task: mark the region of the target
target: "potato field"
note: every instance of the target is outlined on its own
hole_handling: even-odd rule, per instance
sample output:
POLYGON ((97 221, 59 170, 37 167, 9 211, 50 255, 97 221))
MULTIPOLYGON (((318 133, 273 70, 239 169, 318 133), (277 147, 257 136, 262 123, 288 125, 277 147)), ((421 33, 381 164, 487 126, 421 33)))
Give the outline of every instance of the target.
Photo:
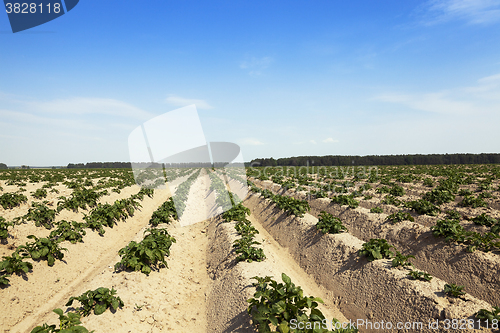
POLYGON ((266 332, 400 332, 499 331, 500 309, 500 170, 498 165, 436 165, 432 166, 334 167, 248 167, 244 175, 228 168, 187 168, 167 170, 167 189, 138 185, 131 169, 12 169, 0 171, 0 288, 2 307, 0 318, 1 332, 266 332))

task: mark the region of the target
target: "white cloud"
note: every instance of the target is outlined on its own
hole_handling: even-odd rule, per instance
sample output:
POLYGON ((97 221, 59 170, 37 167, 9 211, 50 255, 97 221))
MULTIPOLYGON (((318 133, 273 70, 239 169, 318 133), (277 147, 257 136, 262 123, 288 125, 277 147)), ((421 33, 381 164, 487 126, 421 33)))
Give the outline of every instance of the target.
POLYGON ((72 114, 84 115, 85 114, 96 114, 116 116, 125 118, 146 119, 153 117, 153 114, 150 113, 125 102, 114 99, 104 98, 88 98, 76 97, 78 98, 63 99, 59 99, 48 101, 23 102, 30 110, 47 113, 72 114))
POLYGON ((245 145, 249 145, 256 146, 262 145, 266 144, 256 139, 252 138, 244 138, 246 139, 239 140, 240 144, 245 145))
POLYGON ((271 57, 266 56, 261 58, 252 57, 249 59, 241 62, 240 64, 240 68, 243 69, 248 70, 248 74, 251 76, 258 76, 262 75, 262 71, 270 66, 270 64, 275 60, 271 57))
POLYGON ((410 108, 417 110, 441 114, 456 115, 480 115, 497 113, 500 108, 500 74, 496 74, 478 80, 475 86, 455 88, 437 92, 423 93, 419 94, 397 93, 390 92, 376 96, 374 99, 385 102, 404 105, 410 108))
POLYGON ((314 140, 310 140, 309 142, 313 144, 317 144, 318 143, 314 140))
POLYGON ((339 141, 340 140, 336 140, 330 137, 326 139, 321 142, 328 143, 338 143, 339 141))
POLYGON ((199 109, 211 109, 213 108, 207 101, 198 99, 194 99, 184 98, 179 96, 173 95, 169 95, 164 101, 168 103, 177 106, 181 106, 179 107, 195 104, 198 110, 199 109))
POLYGON ((431 0, 424 4, 424 6, 426 12, 424 20, 424 23, 430 25, 446 22, 452 20, 463 20, 470 24, 490 24, 500 20, 500 0, 431 0))
POLYGON ((462 101, 455 101, 448 98, 446 93, 441 92, 437 93, 419 94, 412 95, 392 93, 377 96, 375 99, 386 102, 401 104, 405 105, 413 109, 435 113, 450 114, 471 114, 475 112, 475 107, 470 102, 462 101))

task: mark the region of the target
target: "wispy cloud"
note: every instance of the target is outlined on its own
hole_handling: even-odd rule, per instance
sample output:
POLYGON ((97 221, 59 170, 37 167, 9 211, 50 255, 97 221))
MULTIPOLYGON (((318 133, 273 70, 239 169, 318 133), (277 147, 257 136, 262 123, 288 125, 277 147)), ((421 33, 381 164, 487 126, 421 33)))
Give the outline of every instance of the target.
POLYGON ((403 105, 416 110, 451 115, 471 115, 475 114, 480 115, 496 113, 500 110, 500 74, 496 74, 478 80, 476 86, 454 88, 442 91, 418 94, 389 92, 377 96, 373 99, 385 102, 403 105))
POLYGON ((463 20, 470 24, 490 24, 500 21, 500 0, 430 0, 421 7, 424 13, 423 23, 427 25, 432 25, 447 22, 453 20, 463 20))
POLYGON ((186 98, 174 95, 169 95, 164 101, 168 103, 177 106, 181 106, 179 107, 195 104, 198 109, 211 109, 213 108, 207 101, 199 99, 194 99, 186 98))
POLYGON ((125 102, 114 99, 106 98, 89 98, 75 97, 77 98, 62 99, 58 99, 50 101, 32 101, 20 102, 26 105, 30 110, 47 114, 72 114, 83 115, 87 114, 106 115, 137 119, 146 119, 150 118, 154 115, 125 102))
POLYGON ((308 141, 312 144, 316 144, 318 143, 314 140, 310 140, 308 141))
POLYGON ((240 68, 246 70, 248 70, 248 74, 251 76, 258 76, 262 75, 263 70, 269 67, 270 65, 274 60, 272 57, 267 56, 260 58, 252 57, 240 63, 240 68))
POLYGON ((249 145, 256 146, 265 145, 265 143, 261 142, 262 141, 252 138, 244 138, 246 139, 239 140, 239 143, 243 145, 249 145))
POLYGON ((322 142, 327 143, 338 143, 339 141, 340 140, 336 140, 330 137, 328 138, 327 138, 323 140, 322 141, 322 142))

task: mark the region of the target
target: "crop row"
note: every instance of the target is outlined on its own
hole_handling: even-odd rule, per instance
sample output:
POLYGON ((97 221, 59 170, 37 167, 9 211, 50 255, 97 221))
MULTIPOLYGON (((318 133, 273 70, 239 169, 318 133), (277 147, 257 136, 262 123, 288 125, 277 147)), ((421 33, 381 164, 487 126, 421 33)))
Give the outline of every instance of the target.
POLYGON ((85 327, 81 326, 80 318, 83 316, 85 317, 91 314, 100 315, 108 309, 115 311, 124 306, 124 303, 119 296, 115 296, 117 291, 114 288, 110 289, 101 287, 94 290, 89 290, 77 297, 71 297, 66 304, 66 306, 72 306, 74 301, 78 301, 81 305, 75 312, 71 311, 65 313, 62 309, 58 308, 53 310, 59 317, 59 328, 54 325, 43 324, 34 328, 30 333, 90 333, 85 327))
POLYGON ((251 222, 246 217, 247 213, 249 216, 251 211, 240 203, 239 203, 222 214, 222 218, 227 222, 236 221, 235 228, 240 238, 234 241, 233 246, 235 252, 240 255, 235 259, 238 261, 245 261, 249 262, 256 261, 263 261, 266 257, 262 249, 253 246, 261 244, 254 240, 255 235, 259 233, 257 229, 251 225, 251 222))
POLYGON ((214 171, 208 170, 208 174, 211 182, 210 189, 216 193, 216 205, 222 208, 224 212, 231 208, 234 204, 234 199, 232 193, 229 192, 225 183, 214 171))
MULTIPOLYGON (((117 200, 113 205, 105 204, 100 204, 90 212, 90 214, 84 216, 85 223, 80 223, 73 221, 69 222, 64 220, 54 224, 58 226, 51 232, 48 238, 39 238, 33 235, 29 235, 28 238, 34 240, 18 247, 10 256, 4 256, 0 264, 0 284, 5 285, 9 284, 9 276, 12 274, 27 274, 33 267, 32 263, 23 261, 28 258, 35 260, 47 260, 48 266, 53 266, 56 259, 61 260, 65 257, 63 251, 68 249, 60 248, 60 243, 64 241, 70 241, 71 243, 82 242, 83 237, 86 233, 84 228, 89 228, 93 230, 98 230, 100 235, 104 235, 103 225, 111 227, 120 220, 124 220, 128 217, 134 215, 134 209, 140 206, 140 201, 142 201, 145 195, 152 197, 154 190, 146 189, 141 189, 138 193, 133 195, 127 199, 117 200)), ((50 220, 36 220, 44 225, 49 231, 53 226, 53 220, 55 216, 55 211, 51 210, 50 220)), ((14 225, 2 218, 0 221, 0 229, 2 236, 6 233, 7 227, 14 225)), ((33 218, 35 210, 30 212, 21 218, 21 221, 33 218)))
POLYGON ((185 209, 189 194, 190 189, 192 185, 198 177, 202 169, 200 168, 190 176, 183 182, 178 186, 173 197, 173 201, 177 210, 178 217, 180 218, 183 214, 185 209))
MULTIPOLYGON (((384 239, 371 239, 364 243, 358 253, 359 256, 366 257, 368 261, 384 259, 392 259, 392 267, 403 269, 407 269, 407 274, 410 279, 417 279, 423 281, 429 281, 433 278, 427 273, 416 270, 414 265, 409 260, 414 257, 410 255, 406 256, 398 251, 384 239)), ((339 218, 323 211, 320 216, 316 225, 316 229, 320 230, 323 234, 328 233, 336 233, 348 231, 347 228, 344 227, 339 218)), ((490 327, 498 327, 499 315, 498 307, 493 307, 492 311, 486 309, 482 309, 475 313, 476 319, 490 321, 486 324, 490 327)), ((452 284, 445 284, 442 292, 450 297, 461 297, 465 294, 463 286, 452 284)), ((256 191, 264 198, 267 190, 256 191)), ((285 210, 276 205, 278 209, 285 210)))

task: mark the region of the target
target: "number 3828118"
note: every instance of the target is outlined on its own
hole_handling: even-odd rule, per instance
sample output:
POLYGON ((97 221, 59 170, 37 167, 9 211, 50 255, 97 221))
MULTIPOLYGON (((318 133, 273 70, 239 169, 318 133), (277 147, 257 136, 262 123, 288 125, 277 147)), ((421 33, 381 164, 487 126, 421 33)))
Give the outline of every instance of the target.
POLYGON ((61 9, 61 3, 45 4, 47 5, 32 3, 6 3, 6 12, 9 14, 13 13, 18 14, 23 14, 48 13, 60 13, 61 9))

